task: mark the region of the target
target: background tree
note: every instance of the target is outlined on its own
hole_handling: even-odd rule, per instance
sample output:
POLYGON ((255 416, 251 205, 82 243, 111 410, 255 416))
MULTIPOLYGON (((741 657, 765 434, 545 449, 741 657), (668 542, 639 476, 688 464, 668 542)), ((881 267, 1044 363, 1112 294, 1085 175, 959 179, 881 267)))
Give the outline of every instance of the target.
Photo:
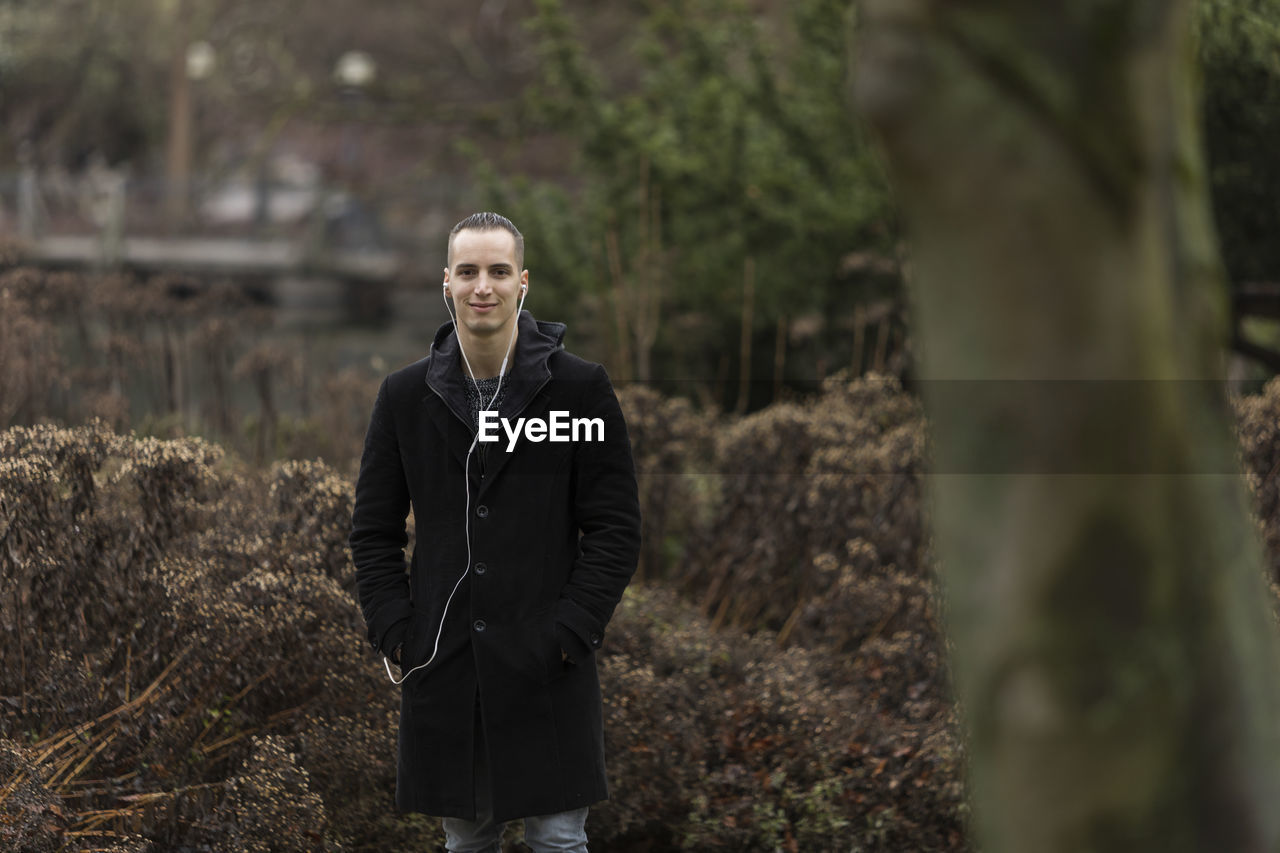
MULTIPOLYGON (((853 250, 892 253, 895 237, 887 194, 878 166, 841 95, 849 69, 840 23, 850 16, 851 0, 809 0, 758 14, 734 0, 686 0, 649 6, 628 45, 631 59, 612 59, 608 72, 600 70, 580 38, 575 15, 558 0, 539 0, 534 21, 541 55, 540 82, 530 93, 524 118, 532 128, 556 127, 569 142, 568 184, 532 181, 508 190, 492 179, 497 201, 528 227, 546 297, 570 314, 588 314, 602 339, 618 340, 612 356, 624 375, 644 379, 725 379, 740 374, 738 360, 752 367, 745 375, 768 379, 775 362, 775 340, 800 315, 815 315, 830 344, 840 330, 821 322, 833 314, 852 316, 852 302, 893 291, 893 283, 856 281, 840 263, 853 250)), ((818 356, 811 353, 789 376, 814 380, 818 356)), ((725 405, 746 401, 740 389, 715 400, 725 405)), ((767 402, 772 386, 766 380, 752 404, 767 402)))
POLYGON ((1213 208, 1224 262, 1233 282, 1280 282, 1280 204, 1280 162, 1275 155, 1276 140, 1280 138, 1280 3, 1275 0, 1200 0, 1197 6, 1204 85, 1204 121, 1213 195, 1213 208))
MULTIPOLYGON (((432 269, 442 208, 477 204, 476 179, 452 143, 471 139, 504 187, 513 175, 528 175, 525 186, 495 199, 538 233, 539 309, 574 320, 578 344, 620 375, 669 380, 666 387, 729 407, 759 407, 784 384, 808 390, 837 367, 906 369, 895 216, 878 167, 839 94, 851 71, 840 22, 851 15, 852 0, 686 0, 657 4, 599 4, 573 0, 438 0, 427 17, 413 0, 387 0, 371 12, 357 2, 157 0, 15 0, 0 7, 0 64, 6 109, 0 119, 0 162, 13 159, 27 141, 37 166, 79 168, 99 154, 109 165, 130 164, 130 200, 159 193, 175 78, 187 42, 208 41, 217 59, 212 73, 193 87, 195 186, 217 187, 229 178, 266 181, 275 154, 318 166, 324 182, 339 184, 386 225, 393 241, 432 269), (363 49, 377 59, 377 77, 357 99, 333 80, 338 56, 363 49)), ((1215 213, 1233 281, 1276 280, 1279 176, 1271 153, 1280 101, 1277 0, 1203 0, 1198 4, 1207 95, 1206 117, 1215 213)))
POLYGON ((151 178, 162 173, 171 98, 188 44, 201 40, 212 46, 215 63, 207 79, 199 81, 195 107, 195 173, 207 183, 247 165, 251 171, 283 138, 296 156, 331 167, 339 158, 339 137, 353 125, 373 127, 358 166, 360 179, 381 191, 403 186, 407 173, 447 171, 451 140, 462 123, 472 135, 492 126, 493 102, 507 100, 529 79, 530 51, 523 47, 519 22, 528 12, 527 1, 473 3, 466 0, 438 0, 426 16, 413 0, 389 0, 371 11, 353 0, 340 0, 325 7, 296 0, 16 0, 0 5, 0 70, 5 108, 0 118, 0 162, 11 160, 28 141, 38 166, 79 168, 96 153, 112 166, 128 162, 135 178, 151 178), (357 104, 334 78, 337 58, 351 50, 367 50, 377 61, 377 74, 357 104))
POLYGON ((860 102, 882 134, 911 233, 925 402, 935 430, 936 547, 945 572, 956 682, 969 733, 979 844, 986 851, 1273 851, 1280 841, 1277 646, 1261 580, 1259 548, 1242 499, 1221 393, 1224 293, 1207 207, 1207 182, 1200 154, 1190 0, 1111 0, 1049 4, 868 1, 858 86, 860 102))

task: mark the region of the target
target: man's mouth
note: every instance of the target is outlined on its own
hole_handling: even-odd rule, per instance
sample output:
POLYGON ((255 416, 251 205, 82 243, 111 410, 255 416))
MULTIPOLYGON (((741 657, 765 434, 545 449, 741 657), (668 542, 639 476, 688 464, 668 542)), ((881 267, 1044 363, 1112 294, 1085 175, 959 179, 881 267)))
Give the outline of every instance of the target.
POLYGON ((497 303, 479 303, 471 302, 473 303, 468 303, 472 310, 482 313, 486 313, 496 307, 497 303))

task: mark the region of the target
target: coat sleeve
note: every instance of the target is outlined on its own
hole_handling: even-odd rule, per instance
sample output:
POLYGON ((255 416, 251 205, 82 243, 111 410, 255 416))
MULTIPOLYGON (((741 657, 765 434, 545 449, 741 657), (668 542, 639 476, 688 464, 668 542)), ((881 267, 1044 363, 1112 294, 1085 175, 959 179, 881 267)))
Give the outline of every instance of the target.
POLYGON ((629 439, 619 403, 603 367, 596 365, 584 398, 585 417, 603 419, 603 442, 582 442, 576 450, 574 494, 574 510, 580 531, 579 552, 557 607, 558 630, 564 650, 574 657, 591 653, 602 645, 605 629, 637 566, 641 540, 641 524, 636 477, 629 439))
POLYGON ((410 503, 408 487, 401 462, 388 382, 385 378, 378 391, 365 441, 357 480, 351 530, 348 541, 356 571, 357 593, 367 628, 368 639, 374 649, 390 657, 404 636, 413 613, 404 555, 407 542, 406 519, 410 503))

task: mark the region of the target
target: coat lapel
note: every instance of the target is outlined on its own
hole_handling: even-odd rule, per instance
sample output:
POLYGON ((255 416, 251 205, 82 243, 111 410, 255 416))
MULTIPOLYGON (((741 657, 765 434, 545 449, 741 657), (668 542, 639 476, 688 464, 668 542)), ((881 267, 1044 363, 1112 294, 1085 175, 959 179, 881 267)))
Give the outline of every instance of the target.
POLYGON ((457 362, 457 339, 454 335, 443 336, 438 334, 436 342, 433 347, 425 378, 427 392, 422 402, 460 468, 465 464, 467 452, 474 434, 474 428, 468 417, 468 406, 461 371, 452 368, 457 362))
POLYGON ((462 421, 452 412, 447 404, 433 392, 429 391, 422 399, 422 403, 428 412, 429 416, 459 467, 463 466, 466 459, 466 454, 471 442, 472 433, 462 421))
MULTIPOLYGON (((539 323, 525 310, 518 318, 519 332, 500 415, 514 422, 519 417, 545 417, 549 406, 549 395, 544 389, 551 376, 548 360, 552 353, 562 348, 563 325, 558 323, 539 323)), ((451 322, 437 332, 425 378, 429 390, 423 402, 459 465, 463 467, 475 431, 463 383, 467 381, 457 366, 459 344, 451 322)), ((489 447, 486 455, 484 480, 478 482, 479 466, 474 460, 468 473, 474 487, 478 483, 481 494, 505 465, 509 456, 505 432, 500 431, 500 440, 489 447)), ((519 441, 512 453, 520 449, 519 441)))

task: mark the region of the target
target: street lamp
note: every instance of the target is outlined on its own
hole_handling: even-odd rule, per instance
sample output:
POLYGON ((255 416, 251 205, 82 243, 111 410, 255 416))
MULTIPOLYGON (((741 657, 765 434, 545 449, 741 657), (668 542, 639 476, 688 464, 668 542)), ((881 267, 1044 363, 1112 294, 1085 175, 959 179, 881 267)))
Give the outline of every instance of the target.
POLYGON ((207 41, 197 41, 186 46, 185 50, 175 51, 170 74, 171 87, 169 125, 169 142, 167 170, 167 208, 173 223, 185 221, 190 188, 190 177, 193 142, 193 108, 191 84, 208 78, 216 64, 216 53, 207 41))
POLYGON ((216 54, 211 44, 206 41, 198 41, 193 43, 187 48, 186 57, 186 69, 187 77, 193 81, 201 81, 208 78, 216 66, 216 54))
POLYGON ((342 95, 347 104, 348 120, 343 132, 339 157, 340 169, 344 177, 349 180, 354 170, 353 165, 358 156, 352 125, 359 117, 359 107, 366 89, 376 77, 376 63, 368 53, 357 50, 351 50, 341 55, 335 64, 333 75, 340 86, 342 95))
POLYGON ((376 78, 376 64, 370 55, 362 51, 354 50, 345 53, 340 57, 335 65, 334 76, 345 89, 353 89, 360 92, 376 78))

